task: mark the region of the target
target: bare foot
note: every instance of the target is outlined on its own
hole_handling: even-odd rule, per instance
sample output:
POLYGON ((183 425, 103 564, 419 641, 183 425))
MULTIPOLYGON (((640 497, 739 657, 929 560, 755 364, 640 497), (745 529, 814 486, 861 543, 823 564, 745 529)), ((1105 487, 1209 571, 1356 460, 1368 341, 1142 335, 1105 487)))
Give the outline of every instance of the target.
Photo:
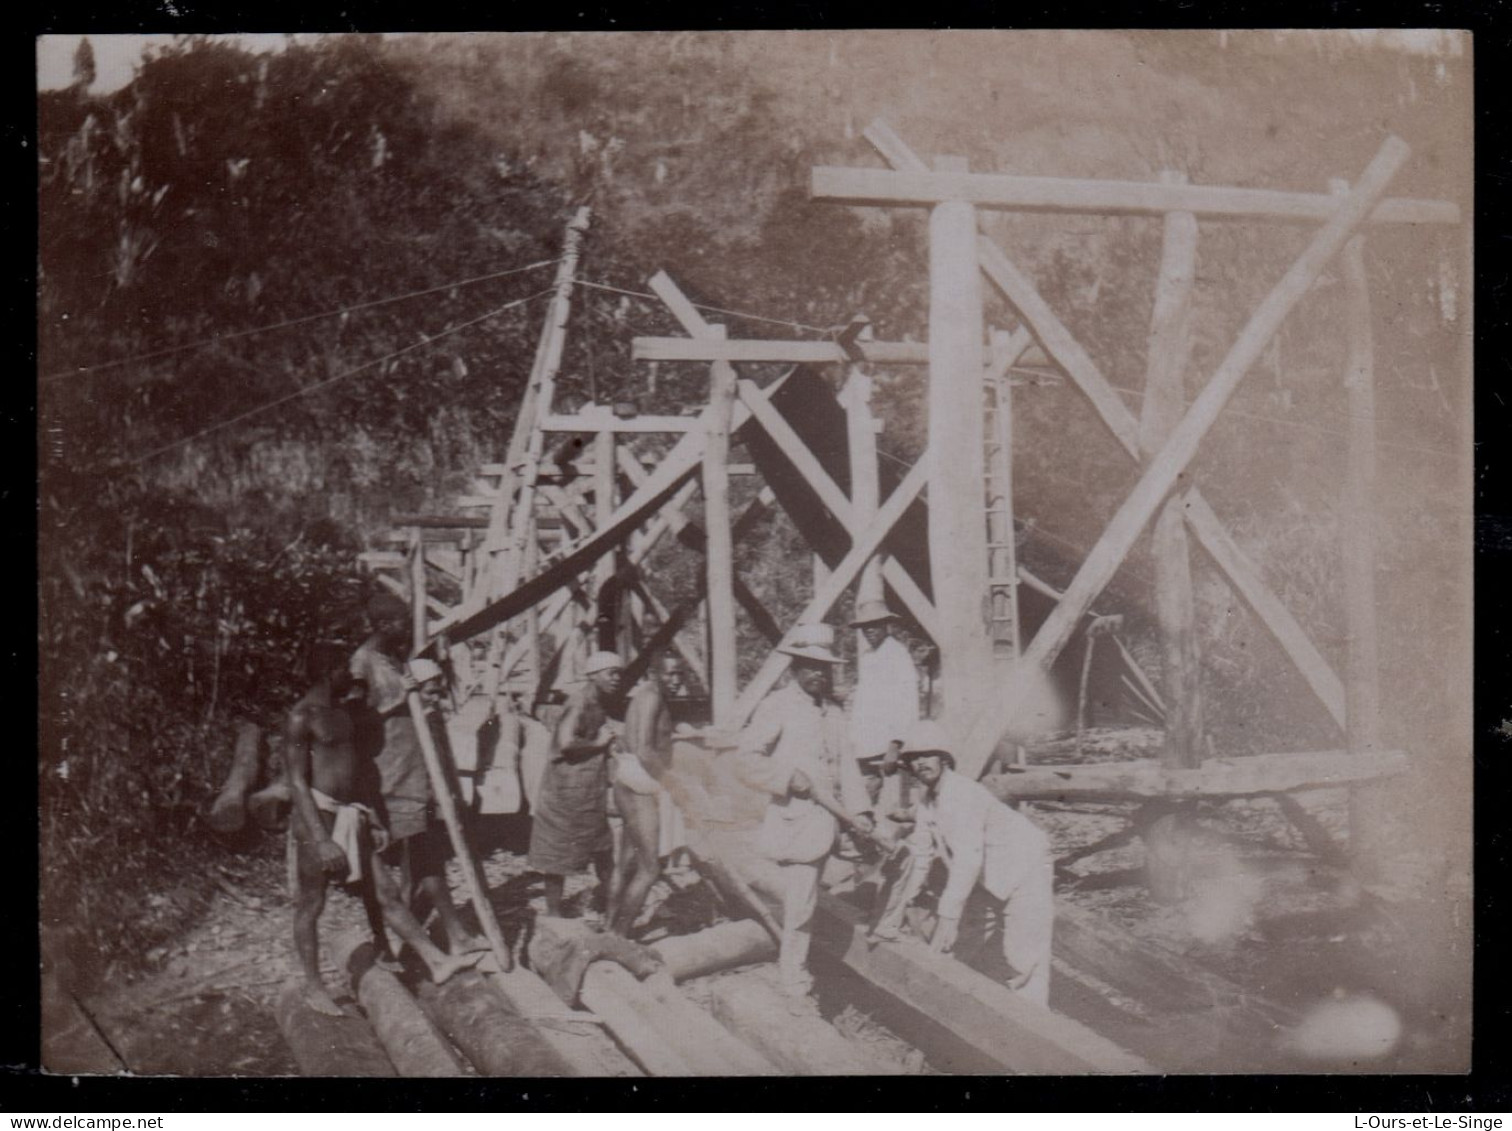
POLYGON ((336 1003, 322 984, 318 982, 306 982, 303 994, 305 1002, 315 1011, 326 1016, 339 1017, 345 1016, 344 1012, 336 1003))
POLYGON ((430 968, 433 982, 438 985, 443 984, 460 971, 475 966, 484 956, 483 952, 472 952, 467 954, 447 955, 432 964, 430 968))

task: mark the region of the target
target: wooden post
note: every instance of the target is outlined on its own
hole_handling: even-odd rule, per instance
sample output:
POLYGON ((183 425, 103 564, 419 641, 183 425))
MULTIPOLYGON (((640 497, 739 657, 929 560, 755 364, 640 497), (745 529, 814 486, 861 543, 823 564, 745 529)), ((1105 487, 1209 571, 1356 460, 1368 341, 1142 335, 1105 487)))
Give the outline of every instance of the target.
MULTIPOLYGON (((608 430, 601 430, 594 435, 594 470, 593 483, 594 505, 594 529, 600 529, 610 521, 614 512, 615 450, 615 434, 608 430)), ((614 577, 618 553, 610 553, 600 558, 595 566, 593 584, 595 627, 601 626, 606 611, 601 605, 601 597, 604 587, 614 577)), ((620 610, 623 606, 623 597, 616 597, 614 640, 618 643, 620 620, 620 610)), ((604 647, 601 639, 596 642, 595 647, 604 647)))
MULTIPOLYGON (((1202 761, 1202 712, 1189 551, 1180 492, 1168 496, 1155 523, 1153 542, 1156 610, 1162 636, 1167 714, 1163 764, 1173 767, 1193 767, 1202 761)), ((1138 443, 1145 461, 1155 455, 1185 410, 1183 374, 1190 351, 1189 324, 1198 235, 1197 220, 1191 212, 1172 212, 1165 217, 1163 247, 1148 345, 1145 390, 1138 443)), ((1184 184, 1185 176, 1167 170, 1160 179, 1166 184, 1184 184)))
MULTIPOLYGON (((1046 671, 1060 653, 1087 608, 1110 579, 1157 508, 1195 454, 1202 439, 1282 321, 1368 215, 1411 150, 1400 138, 1388 137, 1352 191, 1256 310, 1207 384, 1152 459, 1066 589, 1066 596, 1042 625, 1024 654, 1024 664, 1046 671)), ((960 771, 974 777, 1021 708, 1028 682, 1016 679, 1006 695, 981 717, 960 760, 960 771)))
MULTIPOLYGON (((1168 706, 1161 764, 1171 768, 1197 767, 1202 761, 1202 706, 1189 549, 1181 491, 1170 493, 1155 519, 1152 542, 1156 613, 1161 635, 1165 697, 1168 706)), ((1145 390, 1139 429, 1139 453, 1146 462, 1157 453, 1185 410, 1184 370, 1190 351, 1189 325, 1198 236, 1197 218, 1190 212, 1171 212, 1165 216, 1162 252, 1148 343, 1145 390)), ((1147 886, 1153 899, 1162 903, 1176 903, 1185 895, 1188 857, 1197 848, 1192 842, 1193 825, 1185 811, 1160 812, 1144 829, 1147 886)), ((1164 171, 1161 182, 1178 185, 1186 180, 1180 172, 1164 171)))
MULTIPOLYGON (((731 422, 736 396, 736 373, 728 362, 711 363, 709 405, 705 416, 706 436, 702 482, 705 499, 707 594, 709 629, 709 667, 712 716, 715 727, 729 725, 736 697, 736 626, 733 587, 734 562, 727 474, 731 422)), ((711 327, 717 336, 724 337, 723 326, 711 327)))
MULTIPOLYGON (((1346 244, 1342 256, 1347 354, 1344 382, 1348 400, 1347 470, 1342 501, 1342 542, 1347 643, 1345 674, 1346 747, 1353 754, 1371 754, 1379 751, 1378 639, 1375 606, 1375 498, 1376 471, 1373 370, 1373 342, 1369 288, 1364 261, 1364 235, 1357 235, 1346 244)), ((1350 802, 1350 848, 1352 855, 1374 865, 1382 844, 1382 786, 1369 784, 1352 791, 1350 802)), ((1336 193, 1348 192, 1347 182, 1333 181, 1330 188, 1336 193)))
POLYGON ((261 771, 264 743, 261 728, 254 723, 243 720, 237 727, 232 764, 222 789, 211 809, 208 820, 212 828, 219 833, 228 834, 240 831, 245 826, 248 795, 254 790, 261 771))
POLYGON ((410 530, 410 556, 409 560, 410 578, 410 602, 412 617, 412 635, 417 651, 427 641, 428 629, 426 612, 427 588, 422 532, 418 527, 410 530))
POLYGON ((930 273, 928 447, 930 564, 934 601, 940 632, 945 724, 964 728, 977 713, 992 683, 992 656, 982 611, 988 592, 984 481, 984 444, 982 420, 983 326, 981 282, 976 250, 977 222, 975 209, 963 200, 935 204, 930 219, 930 273))
MULTIPOLYGON (((853 526, 863 527, 870 523, 880 504, 880 492, 875 425, 870 405, 873 388, 872 380, 860 366, 852 366, 839 400, 846 410, 851 492, 850 497, 853 526)), ((863 569, 857 588, 856 601, 879 601, 884 598, 881 557, 870 560, 863 569)))

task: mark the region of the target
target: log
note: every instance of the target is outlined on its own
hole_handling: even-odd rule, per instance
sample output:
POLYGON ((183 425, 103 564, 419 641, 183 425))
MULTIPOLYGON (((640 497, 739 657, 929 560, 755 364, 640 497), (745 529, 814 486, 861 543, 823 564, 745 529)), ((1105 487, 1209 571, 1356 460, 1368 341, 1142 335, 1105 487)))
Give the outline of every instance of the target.
POLYGON ((1341 787, 1400 774, 1409 769, 1407 754, 1391 750, 1374 755, 1352 755, 1345 751, 1261 754, 1229 759, 1207 759, 1200 767, 1172 769, 1150 759, 1076 765, 1031 767, 987 777, 984 782, 998 798, 1005 801, 1042 800, 1124 801, 1162 798, 1170 800, 1252 796, 1304 790, 1341 787))
MULTIPOLYGON (((735 603, 732 589, 734 576, 733 543, 727 467, 730 445, 730 427, 736 396, 736 376, 730 364, 717 361, 711 365, 709 403, 704 420, 706 435, 702 472, 706 534, 706 587, 709 630, 709 678, 713 721, 716 726, 729 725, 737 691, 737 645, 735 603)), ((723 327, 709 327, 709 336, 723 337, 723 327)))
POLYGON ((603 1019, 589 1012, 566 1011, 558 998, 537 974, 518 968, 505 974, 491 972, 485 977, 509 1009, 530 1021, 542 1039, 567 1066, 570 1075, 582 1077, 633 1077, 645 1074, 604 1031, 603 1019))
POLYGON ((231 766, 221 790, 210 810, 209 823, 216 832, 224 834, 236 833, 245 827, 247 816, 247 798, 255 787, 261 771, 265 746, 261 728, 254 723, 243 721, 237 727, 231 766))
MULTIPOLYGON (((1170 212, 1189 212, 1205 218, 1265 218, 1294 221, 1328 221, 1342 208, 1338 198, 1328 194, 1234 187, 1093 179, 1037 177, 935 170, 915 172, 816 165, 811 171, 811 199, 840 203, 900 206, 931 206, 956 201, 989 208, 1031 211, 1164 215, 1170 212)), ((1372 222, 1458 224, 1461 216, 1454 202, 1411 198, 1393 198, 1371 203, 1361 218, 1372 222)))
POLYGON ((374 965, 372 943, 355 935, 338 937, 333 947, 339 968, 346 970, 358 1000, 397 1074, 404 1077, 451 1077, 467 1075, 459 1059, 416 1002, 393 974, 374 965))
POLYGON ((1071 1019, 1063 1017, 1015 993, 950 956, 933 953, 924 943, 907 938, 894 942, 868 940, 864 913, 839 900, 821 893, 814 923, 814 945, 873 986, 922 1014, 970 1046, 1002 1072, 1028 1074, 1148 1073, 1154 1070, 1147 1063, 1071 1019))
POLYGON ((849 1076, 886 1074, 886 1069, 868 1060, 856 1046, 816 1013, 793 1014, 785 995, 760 972, 750 971, 722 976, 709 985, 711 1014, 734 1035, 754 1048, 785 1073, 800 1076, 849 1076))
MULTIPOLYGON (((1387 138, 1353 190, 1258 307, 1203 390, 1153 458, 1092 549, 1066 591, 1066 597, 1050 614, 1023 655, 1027 666, 1048 671, 1076 625, 1120 565, 1159 504, 1195 455, 1200 443, 1254 361, 1284 319, 1366 217, 1408 155, 1410 147, 1398 137, 1387 138)), ((1003 734, 1012 726, 1024 700, 1029 681, 1019 679, 1003 700, 981 715, 960 758, 960 772, 976 777, 1003 734)))
POLYGON ((253 794, 247 801, 247 808, 254 821, 263 829, 285 829, 292 806, 292 795, 287 781, 280 779, 253 794))
POLYGON ((995 681, 995 666, 982 608, 989 594, 984 493, 985 459, 981 378, 986 359, 983 348, 983 300, 976 248, 977 216, 973 206, 956 197, 933 207, 929 231, 930 308, 929 313, 928 445, 923 458, 929 476, 929 559, 940 649, 944 723, 963 730, 981 711, 995 681))
MULTIPOLYGON (((1162 759, 1169 767, 1194 766, 1202 761, 1202 703, 1189 552, 1180 496, 1167 497, 1157 518, 1152 539, 1156 614, 1160 628, 1167 704, 1166 739, 1162 759)), ((1190 349, 1189 323, 1198 238, 1197 220, 1190 212, 1175 212, 1165 216, 1162 253, 1147 352, 1145 392, 1139 432, 1140 454, 1147 459, 1154 456, 1181 417, 1185 404, 1183 376, 1190 349)), ((1181 173, 1162 173, 1163 183, 1182 183, 1181 173)))
POLYGON ((300 984, 290 984, 279 997, 275 1010, 276 1021, 302 1075, 313 1077, 394 1077, 397 1072, 366 1019, 353 1013, 336 1018, 316 1011, 305 1003, 300 984))
POLYGON ((495 1077, 557 1077, 577 1075, 571 1063, 557 1052, 530 1020, 511 1008, 486 977, 473 969, 455 975, 440 987, 428 982, 421 983, 416 997, 433 1022, 467 1058, 479 1075, 495 1077))
MULTIPOLYGON (((642 981, 616 962, 602 960, 591 963, 582 977, 578 998, 587 1009, 602 1017, 615 1038, 648 1073, 655 1075, 766 1075, 779 1073, 772 1063, 724 1029, 714 1019, 682 996, 665 970, 653 974, 642 981)), ((529 947, 533 964, 549 963, 587 929, 581 923, 541 918, 529 947)))
POLYGON ((679 982, 730 968, 774 960, 777 954, 777 947, 768 930, 761 923, 748 919, 727 921, 688 935, 674 936, 659 940, 650 948, 660 957, 669 976, 679 982))

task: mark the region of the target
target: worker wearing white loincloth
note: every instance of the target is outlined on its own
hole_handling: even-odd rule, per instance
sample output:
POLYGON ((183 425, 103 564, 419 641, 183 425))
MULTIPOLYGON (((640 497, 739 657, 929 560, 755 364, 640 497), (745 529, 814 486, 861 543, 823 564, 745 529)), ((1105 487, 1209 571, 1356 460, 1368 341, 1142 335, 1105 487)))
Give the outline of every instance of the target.
POLYGON ((660 780, 670 766, 672 724, 666 701, 683 687, 682 665, 676 656, 662 655, 651 675, 636 685, 626 709, 623 738, 613 746, 613 794, 624 825, 609 908, 610 930, 626 935, 639 915, 649 892, 661 873, 661 861, 685 843, 680 814, 660 780))
POLYGON ((1052 859, 1047 835, 1029 819, 1000 802, 983 784, 955 772, 950 738, 937 722, 918 722, 902 746, 902 765, 923 785, 924 793, 915 810, 917 825, 907 841, 908 857, 894 894, 874 933, 880 938, 896 938, 906 908, 924 888, 933 861, 941 861, 949 874, 938 902, 938 921, 929 945, 937 952, 952 951, 967 904, 1001 925, 1003 955, 1013 971, 1008 987, 1043 1005, 1048 1001, 1054 908, 1052 859))

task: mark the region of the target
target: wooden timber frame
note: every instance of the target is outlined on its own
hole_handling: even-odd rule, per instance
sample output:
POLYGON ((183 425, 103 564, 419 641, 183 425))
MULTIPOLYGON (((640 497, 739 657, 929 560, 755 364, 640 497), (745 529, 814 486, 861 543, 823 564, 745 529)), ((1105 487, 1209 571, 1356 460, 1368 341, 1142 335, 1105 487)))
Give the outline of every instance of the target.
POLYGON ((1369 413, 1356 411, 1346 488, 1347 665, 1341 680, 1184 473, 1220 410, 1295 303, 1341 251, 1349 303, 1347 388, 1355 405, 1368 404, 1371 348, 1362 243, 1365 223, 1457 223, 1459 210, 1450 202, 1385 198, 1386 187, 1407 156, 1406 144, 1390 138, 1356 183, 1305 193, 1192 185, 1173 172, 1152 183, 973 174, 959 158, 926 163, 880 120, 863 133, 892 170, 816 167, 811 192, 819 200, 930 209, 930 342, 887 342, 845 332, 828 341, 740 340, 708 320, 663 272, 650 283, 687 337, 636 337, 631 356, 640 361, 701 361, 709 366, 709 401, 697 415, 649 416, 593 403, 563 413, 554 398, 587 209, 569 223, 550 309, 505 462, 484 466, 475 492, 460 498, 454 516, 412 516, 405 541, 423 568, 407 583, 388 579, 421 607, 428 650, 450 653, 463 694, 539 691, 572 678, 585 651, 597 646, 611 589, 618 628, 603 642, 641 649, 626 661, 642 672, 652 649, 673 646, 709 693, 716 728, 737 729, 782 675, 787 661, 775 648, 743 688, 736 680, 736 606, 775 645, 782 628, 734 572, 735 541, 773 502, 766 491, 736 520, 729 503, 730 435, 754 420, 848 533, 852 546, 838 565, 816 574, 813 596, 794 623, 822 621, 851 586, 874 598, 884 585, 941 651, 944 723, 960 737, 959 768, 979 775, 1014 726, 1036 669, 1046 670, 1094 615, 1092 605, 1149 523, 1154 522, 1156 609, 1165 649, 1163 698, 1123 650, 1131 674, 1166 714, 1167 738, 1161 761, 1168 769, 1199 767, 1204 751, 1188 538, 1202 548, 1277 641, 1342 732, 1344 746, 1366 760, 1379 755, 1370 507, 1373 475, 1369 413), (1007 253, 977 230, 980 208, 1160 215, 1165 232, 1147 353, 1144 413, 1137 418, 1007 253), (1085 395, 1142 474, 1062 594, 1031 576, 1012 559, 1011 410, 1008 374, 1030 365, 1060 371, 1085 395), (1313 240, 1252 316, 1200 395, 1189 402, 1183 384, 1199 220, 1272 220, 1317 225, 1313 240), (854 474, 847 495, 769 401, 778 384, 762 389, 738 373, 746 363, 846 363, 842 396, 854 474), (869 407, 870 370, 876 365, 928 366, 929 442, 919 462, 886 500, 865 471, 877 426, 869 407), (705 568, 699 599, 669 608, 640 569, 668 533, 704 554, 705 568), (928 493, 932 600, 902 565, 878 550, 909 503, 928 493), (1021 640, 1015 597, 1020 583, 1057 595, 1057 605, 1031 640, 1021 640), (984 326, 983 275, 1018 316, 1011 333, 984 326), (428 570, 462 599, 447 605, 417 584, 428 570), (704 498, 701 526, 684 513, 696 494, 704 498), (634 446, 658 434, 669 447, 660 454, 634 446), (967 444, 986 419, 995 434, 967 444), (447 526, 453 547, 427 541, 447 526), (706 637, 691 631, 702 611, 706 637), (487 637, 484 655, 469 643, 487 637))

